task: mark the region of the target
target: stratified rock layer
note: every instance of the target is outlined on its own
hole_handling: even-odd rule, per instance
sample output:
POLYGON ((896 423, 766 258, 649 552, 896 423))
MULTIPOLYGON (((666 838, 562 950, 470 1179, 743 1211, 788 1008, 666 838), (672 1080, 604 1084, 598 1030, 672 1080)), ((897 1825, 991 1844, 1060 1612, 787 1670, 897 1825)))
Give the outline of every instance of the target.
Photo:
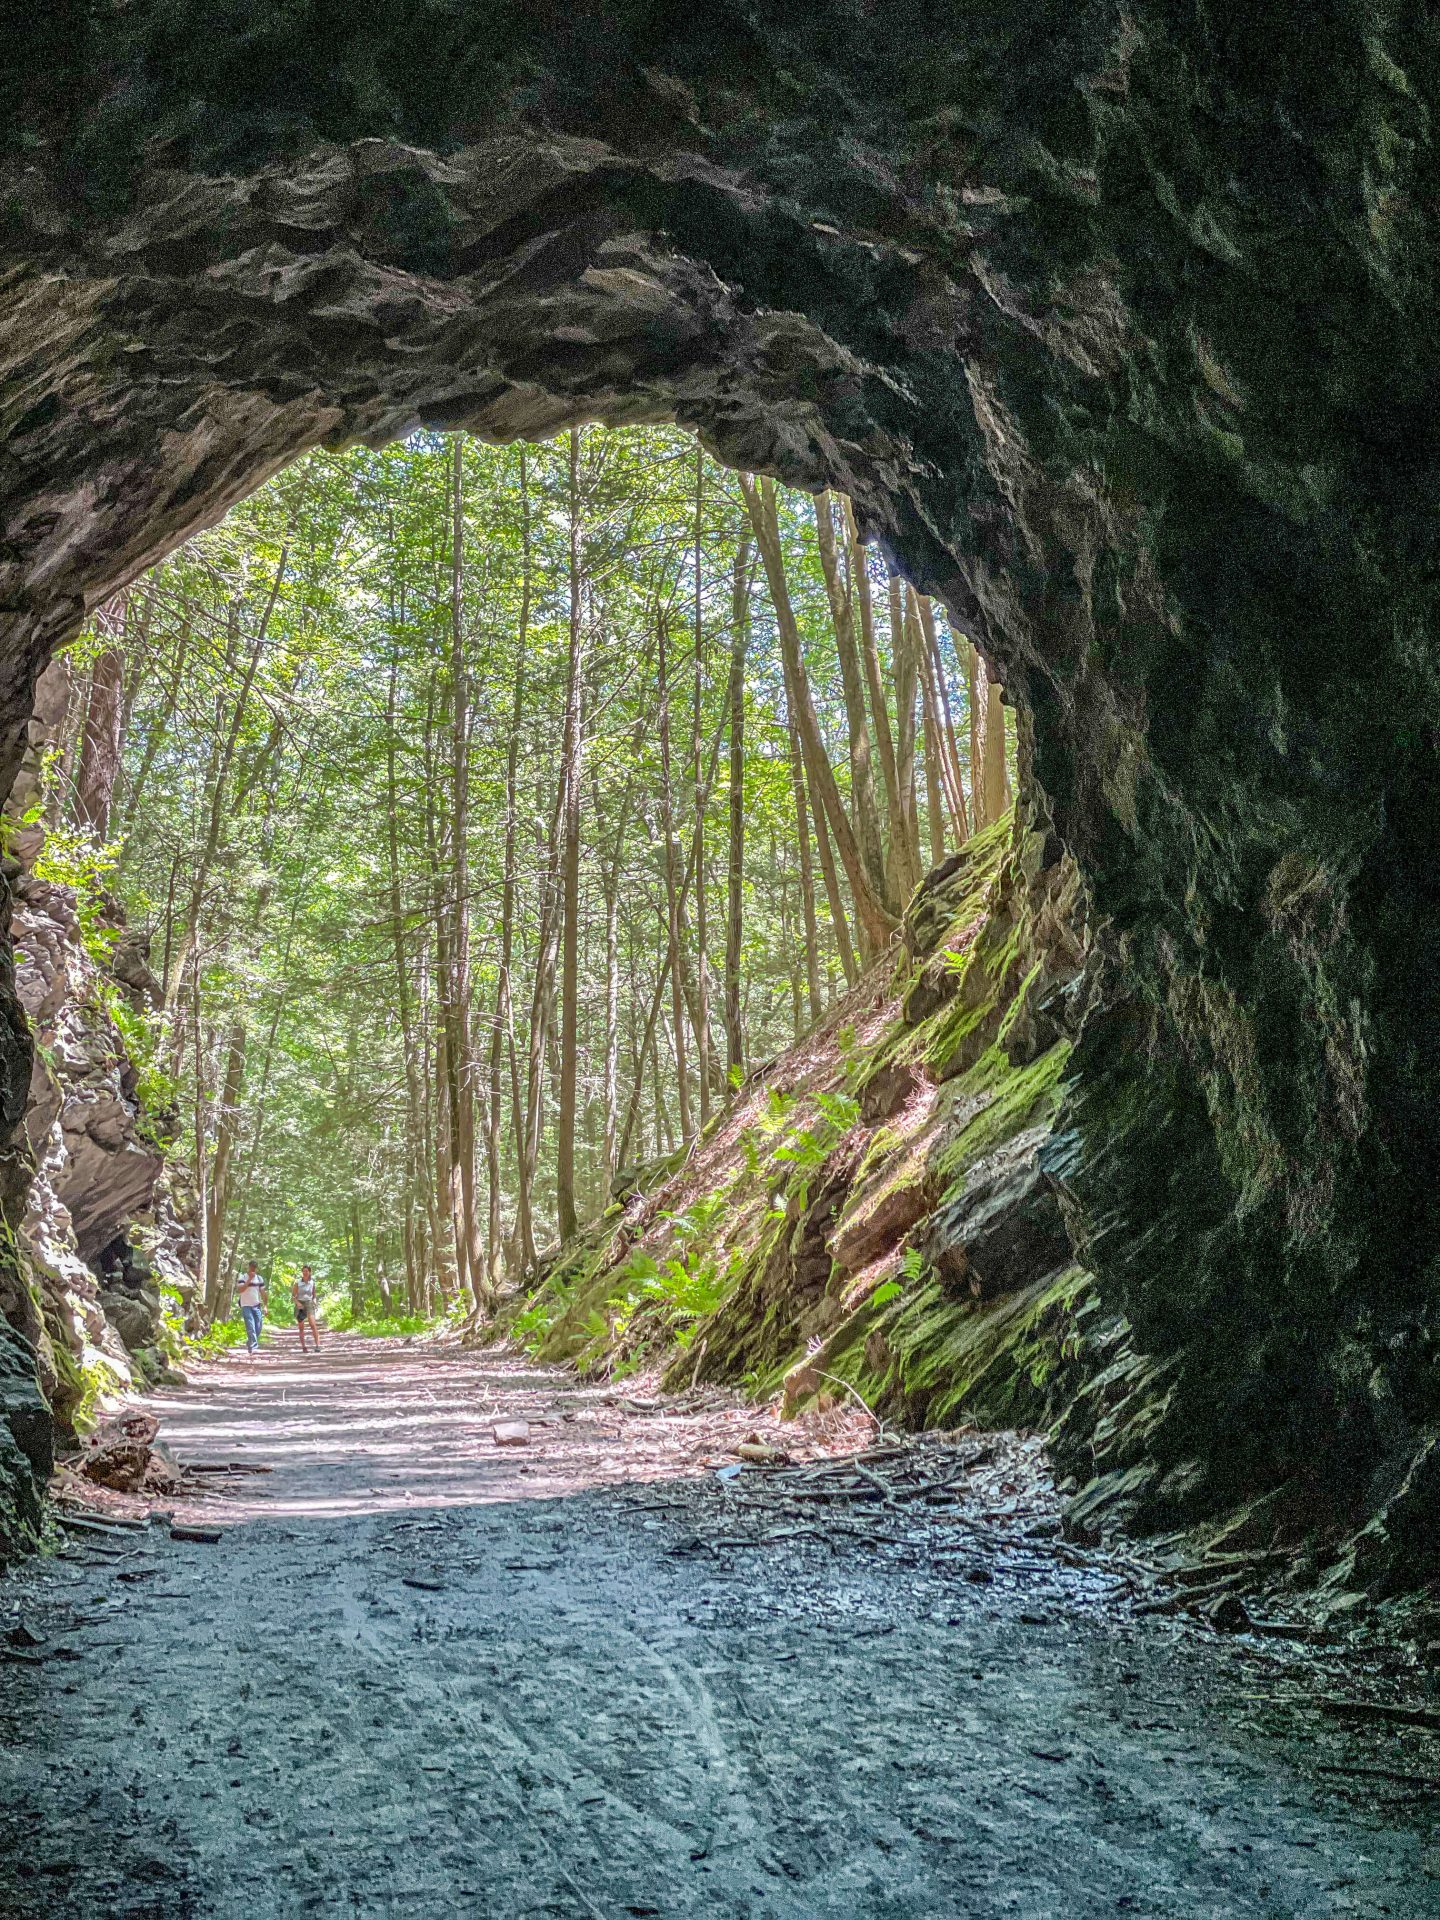
MULTIPOLYGON (((1171 1384, 1140 1475, 1152 1508, 1198 1511, 1261 1485, 1293 1484, 1321 1514, 1377 1515, 1376 1566, 1417 1564, 1407 1538, 1433 1506, 1440 1242, 1440 1038, 1432 864, 1440 694, 1431 642, 1436 586, 1435 101, 1440 35, 1432 9, 1359 0, 1244 12, 1166 0, 910 5, 898 35, 885 8, 718 3, 709 9, 398 0, 371 24, 316 3, 266 11, 183 1, 38 14, 32 62, 9 62, 0 285, 0 742, 17 748, 34 672, 87 608, 306 446, 433 425, 533 435, 581 418, 691 422, 724 458, 852 493, 863 523, 969 626, 1034 719, 1035 776, 1095 903, 1101 975, 1075 1059, 1070 1198, 1086 1261, 1171 1384)), ((29 1066, 12 1022, 0 1054, 5 1125, 16 1126, 29 1066)))

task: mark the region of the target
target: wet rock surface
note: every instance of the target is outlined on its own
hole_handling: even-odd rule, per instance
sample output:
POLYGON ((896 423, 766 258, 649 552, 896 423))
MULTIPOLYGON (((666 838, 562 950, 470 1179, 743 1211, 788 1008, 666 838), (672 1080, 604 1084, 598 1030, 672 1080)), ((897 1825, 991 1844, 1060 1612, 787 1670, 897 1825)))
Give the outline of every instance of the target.
POLYGON ((1056 1543, 1055 1501, 1032 1446, 992 1435, 932 1444, 921 1478, 944 1497, 887 1508, 798 1498, 833 1466, 715 1475, 755 1416, 712 1395, 679 1404, 633 1399, 489 1356, 466 1359, 341 1343, 304 1363, 289 1350, 213 1368, 199 1389, 163 1402, 164 1433, 180 1454, 271 1464, 238 1495, 181 1509, 221 1540, 171 1541, 164 1526, 89 1538, 0 1585, 0 1908, 18 1916, 239 1916, 325 1913, 735 1916, 912 1920, 915 1915, 1422 1916, 1440 1912, 1432 1733, 1325 1714, 1316 1697, 1360 1686, 1349 1656, 1308 1654, 1133 1613, 1134 1565, 1056 1543), (528 1420, 528 1449, 496 1449, 489 1431, 500 1414, 528 1420))

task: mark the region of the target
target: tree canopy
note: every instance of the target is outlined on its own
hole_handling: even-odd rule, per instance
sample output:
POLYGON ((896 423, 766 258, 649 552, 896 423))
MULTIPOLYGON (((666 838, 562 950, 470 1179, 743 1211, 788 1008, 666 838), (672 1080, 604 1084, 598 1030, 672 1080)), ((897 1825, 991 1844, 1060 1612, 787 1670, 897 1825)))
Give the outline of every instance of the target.
POLYGON ((313 1262, 347 1285, 354 1307, 481 1310, 551 1242, 603 1207, 629 1168, 684 1149, 742 1074, 789 1042, 881 957, 921 871, 1008 804, 1003 709, 971 644, 859 542, 846 501, 791 492, 720 468, 680 429, 589 430, 531 447, 421 434, 399 445, 309 455, 103 610, 69 655, 70 713, 51 760, 52 830, 148 936, 160 1003, 144 1043, 146 1084, 200 1193, 206 1232, 201 1314, 224 1312, 243 1261, 313 1262))

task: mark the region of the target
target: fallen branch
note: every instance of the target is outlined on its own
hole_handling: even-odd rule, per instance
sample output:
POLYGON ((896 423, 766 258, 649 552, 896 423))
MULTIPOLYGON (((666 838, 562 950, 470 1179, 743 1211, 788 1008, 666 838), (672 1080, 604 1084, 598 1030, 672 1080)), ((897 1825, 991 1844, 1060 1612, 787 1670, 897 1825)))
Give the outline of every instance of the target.
POLYGON ((1346 1700, 1342 1698, 1323 1696, 1314 1703, 1323 1711, 1336 1717, 1349 1718, 1375 1718, 1392 1724, 1412 1726, 1440 1732, 1440 1709, 1369 1701, 1346 1700))

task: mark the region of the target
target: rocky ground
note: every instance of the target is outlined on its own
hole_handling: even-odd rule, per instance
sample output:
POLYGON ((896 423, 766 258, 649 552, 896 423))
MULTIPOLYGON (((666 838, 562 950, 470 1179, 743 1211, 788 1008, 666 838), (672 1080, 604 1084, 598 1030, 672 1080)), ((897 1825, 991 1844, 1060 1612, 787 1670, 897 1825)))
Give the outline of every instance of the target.
MULTIPOLYGON (((108 1534, 72 1528, 64 1552, 0 1584, 0 1906, 14 1916, 710 1916, 1239 1916, 1440 1914, 1438 1739, 1373 1657, 1253 1634, 1225 1637, 1153 1609, 1167 1590, 1138 1559, 1078 1551, 1059 1538, 1039 1448, 1012 1436, 958 1435, 911 1450, 844 1415, 781 1429, 712 1390, 672 1403, 487 1356, 345 1340, 302 1360, 287 1330, 256 1363, 235 1356, 153 1407, 173 1452, 191 1463, 270 1470, 198 1476, 223 1490, 188 1502, 175 1518, 219 1540, 174 1540, 163 1518, 108 1534)), ((140 1503, 109 1495, 110 1517, 140 1520, 140 1503)))

